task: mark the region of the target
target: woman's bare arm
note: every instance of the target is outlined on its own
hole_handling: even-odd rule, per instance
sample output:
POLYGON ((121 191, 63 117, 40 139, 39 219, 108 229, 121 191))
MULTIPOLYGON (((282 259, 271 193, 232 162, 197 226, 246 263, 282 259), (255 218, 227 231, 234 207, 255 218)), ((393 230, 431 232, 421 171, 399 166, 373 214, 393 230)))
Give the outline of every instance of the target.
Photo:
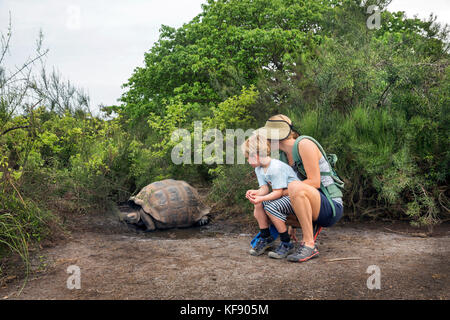
POLYGON ((302 182, 307 184, 316 188, 320 188, 320 173, 319 162, 320 158, 318 154, 320 152, 314 142, 308 139, 302 139, 298 145, 299 154, 300 154, 307 177, 308 178, 302 181, 302 182))

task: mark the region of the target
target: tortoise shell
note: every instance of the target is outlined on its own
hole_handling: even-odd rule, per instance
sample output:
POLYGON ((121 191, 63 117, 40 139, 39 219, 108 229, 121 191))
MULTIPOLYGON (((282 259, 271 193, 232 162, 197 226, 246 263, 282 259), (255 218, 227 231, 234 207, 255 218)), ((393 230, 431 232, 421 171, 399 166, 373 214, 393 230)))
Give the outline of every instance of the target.
POLYGON ((169 179, 160 181, 151 183, 145 187, 135 196, 129 199, 141 207, 144 211, 155 219, 158 225, 163 224, 166 228, 181 227, 190 227, 211 211, 201 202, 198 194, 195 188, 194 188, 184 181, 169 179))

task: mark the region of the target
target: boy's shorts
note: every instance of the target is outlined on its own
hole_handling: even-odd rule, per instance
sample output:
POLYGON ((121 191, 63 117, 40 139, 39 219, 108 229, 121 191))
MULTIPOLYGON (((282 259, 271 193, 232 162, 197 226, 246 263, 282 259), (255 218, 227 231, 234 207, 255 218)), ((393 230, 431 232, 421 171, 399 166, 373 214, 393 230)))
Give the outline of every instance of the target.
MULTIPOLYGON (((335 201, 333 201, 335 205, 336 213, 335 218, 333 215, 332 208, 328 200, 321 190, 318 188, 321 198, 321 205, 318 220, 313 222, 323 227, 330 227, 340 220, 343 214, 343 206, 335 201)), ((285 222, 288 215, 295 215, 293 208, 290 201, 289 196, 284 196, 278 199, 270 201, 264 201, 263 206, 264 210, 271 215, 285 222)))
POLYGON ((295 213, 292 207, 289 196, 282 196, 281 198, 269 201, 263 201, 263 207, 266 212, 279 219, 285 222, 288 215, 294 214, 295 216, 295 213))

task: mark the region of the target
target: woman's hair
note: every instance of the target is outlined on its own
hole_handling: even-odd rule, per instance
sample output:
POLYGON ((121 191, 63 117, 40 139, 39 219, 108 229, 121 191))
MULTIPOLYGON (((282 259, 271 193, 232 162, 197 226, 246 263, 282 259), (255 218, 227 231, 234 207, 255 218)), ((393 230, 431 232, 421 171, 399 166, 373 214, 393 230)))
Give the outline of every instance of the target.
MULTIPOLYGON (((282 114, 278 114, 278 115, 273 116, 268 119, 269 120, 283 120, 287 122, 288 124, 292 126, 292 122, 290 118, 282 114)), ((289 139, 291 138, 295 139, 299 137, 300 136, 298 132, 291 130, 290 135, 285 139, 289 139)), ((292 129, 292 127, 290 128, 292 129)))
POLYGON ((246 158, 248 158, 250 153, 251 154, 255 153, 262 157, 269 156, 271 151, 270 144, 269 140, 261 134, 251 135, 241 146, 241 149, 246 158))

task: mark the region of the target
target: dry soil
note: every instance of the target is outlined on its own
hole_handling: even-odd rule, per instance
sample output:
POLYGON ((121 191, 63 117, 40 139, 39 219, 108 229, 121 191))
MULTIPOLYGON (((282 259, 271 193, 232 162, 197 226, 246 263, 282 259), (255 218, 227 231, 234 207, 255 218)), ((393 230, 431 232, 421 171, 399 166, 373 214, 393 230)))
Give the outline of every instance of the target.
POLYGON ((132 231, 112 216, 91 216, 80 218, 69 227, 71 233, 70 237, 33 253, 32 262, 33 270, 23 290, 18 294, 24 282, 18 277, 7 275, 0 283, 0 299, 206 299, 446 299, 450 298, 449 276, 450 238, 450 226, 445 224, 436 229, 432 236, 421 237, 418 231, 402 223, 350 223, 340 222, 334 227, 323 230, 319 237, 319 257, 304 263, 294 263, 283 260, 273 260, 266 255, 255 257, 248 254, 249 243, 256 230, 253 221, 247 219, 231 222, 217 218, 207 226, 187 229, 177 229, 141 234, 132 231), (71 276, 66 271, 71 264, 80 267, 81 289, 67 289, 67 279, 71 276), (380 289, 368 289, 367 281, 371 274, 367 273, 368 266, 376 265, 380 272, 380 289))

